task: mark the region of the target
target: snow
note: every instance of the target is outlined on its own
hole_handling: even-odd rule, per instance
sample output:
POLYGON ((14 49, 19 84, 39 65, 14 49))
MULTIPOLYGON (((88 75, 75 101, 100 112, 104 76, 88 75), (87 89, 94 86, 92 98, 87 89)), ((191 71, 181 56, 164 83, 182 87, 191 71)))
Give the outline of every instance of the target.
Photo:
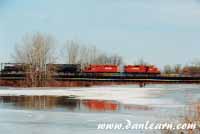
POLYGON ((58 88, 54 89, 50 88, 42 88, 18 89, 13 88, 9 89, 1 89, 0 92, 0 96, 23 96, 21 95, 28 96, 72 96, 78 98, 76 99, 103 100, 112 100, 120 102, 125 104, 129 104, 150 105, 163 105, 161 104, 169 105, 173 104, 174 106, 175 104, 180 105, 173 100, 163 99, 161 100, 155 97, 160 96, 160 95, 163 90, 162 88, 150 88, 122 87, 112 87, 108 86, 110 87, 100 87, 80 88, 58 88))

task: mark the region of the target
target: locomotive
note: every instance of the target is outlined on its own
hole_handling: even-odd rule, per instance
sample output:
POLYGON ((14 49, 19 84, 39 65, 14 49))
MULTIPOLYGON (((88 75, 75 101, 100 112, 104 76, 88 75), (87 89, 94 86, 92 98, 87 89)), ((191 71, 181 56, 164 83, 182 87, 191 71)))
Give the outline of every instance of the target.
MULTIPOLYGON (((125 65, 123 69, 123 73, 128 74, 146 74, 153 75, 160 74, 160 70, 156 67, 153 65, 125 65)), ((120 73, 120 67, 116 65, 90 65, 84 69, 83 72, 88 73, 120 73)))
POLYGON ((124 72, 126 73, 130 73, 145 74, 160 74, 160 70, 156 67, 153 65, 148 65, 150 66, 146 65, 127 65, 125 66, 124 67, 124 72))
POLYGON ((116 65, 90 65, 84 69, 83 72, 88 73, 118 73, 119 71, 119 67, 116 65))

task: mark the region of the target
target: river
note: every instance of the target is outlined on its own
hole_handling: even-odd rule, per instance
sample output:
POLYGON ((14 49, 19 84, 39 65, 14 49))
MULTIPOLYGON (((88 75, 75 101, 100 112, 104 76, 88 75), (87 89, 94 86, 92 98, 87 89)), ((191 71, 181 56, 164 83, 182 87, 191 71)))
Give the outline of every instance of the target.
POLYGON ((5 134, 80 134, 110 134, 114 133, 119 134, 125 133, 142 134, 160 133, 160 130, 98 130, 97 128, 99 123, 121 123, 126 124, 127 120, 131 121, 133 123, 145 123, 146 121, 155 122, 172 122, 178 120, 186 114, 187 108, 191 103, 200 101, 200 85, 148 85, 144 88, 140 88, 135 85, 130 85, 128 86, 113 86, 101 87, 79 88, 32 88, 28 89, 14 88, 10 88, 0 87, 0 133, 5 134))

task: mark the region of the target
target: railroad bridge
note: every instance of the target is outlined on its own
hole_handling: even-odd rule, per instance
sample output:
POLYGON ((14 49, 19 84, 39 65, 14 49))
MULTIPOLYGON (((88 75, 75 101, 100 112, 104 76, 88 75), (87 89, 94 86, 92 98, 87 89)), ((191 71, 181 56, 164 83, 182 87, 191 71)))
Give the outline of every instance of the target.
POLYGON ((39 74, 35 73, 33 78, 30 78, 30 76, 29 72, 19 71, 12 71, 4 72, 2 71, 3 67, 3 65, 1 65, 0 78, 0 86, 15 86, 19 87, 34 86, 47 86, 56 87, 83 86, 104 85, 118 85, 133 84, 137 84, 141 86, 141 87, 146 85, 147 84, 200 84, 200 76, 180 75, 165 75, 161 74, 153 75, 136 74, 118 73, 86 73, 82 72, 76 73, 60 73, 62 72, 50 74, 52 75, 49 78, 47 72, 42 72, 42 75, 37 75, 39 74), (36 83, 33 84, 33 80, 40 82, 38 83, 40 84, 36 83))
MULTIPOLYGON (((184 76, 161 76, 163 75, 155 76, 128 76, 120 74, 115 76, 104 76, 94 75, 96 76, 90 75, 81 74, 75 75, 71 75, 64 74, 60 75, 54 75, 52 79, 48 80, 43 79, 44 83, 45 82, 44 86, 62 87, 69 86, 84 86, 103 85, 117 85, 134 84, 138 84, 141 86, 143 86, 147 84, 200 84, 200 77, 184 76)), ((26 85, 27 81, 25 74, 12 74, 2 75, 1 73, 0 78, 0 86, 22 86, 26 85)))

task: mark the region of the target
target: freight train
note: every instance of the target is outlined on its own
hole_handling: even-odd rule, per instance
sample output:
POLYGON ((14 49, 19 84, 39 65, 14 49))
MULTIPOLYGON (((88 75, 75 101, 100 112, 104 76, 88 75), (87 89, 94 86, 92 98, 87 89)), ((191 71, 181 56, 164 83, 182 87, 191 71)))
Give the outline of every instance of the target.
MULTIPOLYGON (((125 65, 122 69, 120 66, 116 65, 104 64, 106 65, 98 64, 93 64, 89 65, 83 69, 81 69, 81 65, 79 64, 47 64, 47 67, 48 69, 56 74, 82 74, 86 75, 101 74, 107 75, 116 74, 122 74, 122 73, 126 75, 134 75, 138 74, 143 75, 158 75, 160 74, 160 70, 155 66, 153 65, 125 65), (122 70, 124 71, 121 71, 122 70)), ((1 71, 1 73, 13 73, 25 72, 23 65, 13 64, 14 65, 5 66, 1 71)))

